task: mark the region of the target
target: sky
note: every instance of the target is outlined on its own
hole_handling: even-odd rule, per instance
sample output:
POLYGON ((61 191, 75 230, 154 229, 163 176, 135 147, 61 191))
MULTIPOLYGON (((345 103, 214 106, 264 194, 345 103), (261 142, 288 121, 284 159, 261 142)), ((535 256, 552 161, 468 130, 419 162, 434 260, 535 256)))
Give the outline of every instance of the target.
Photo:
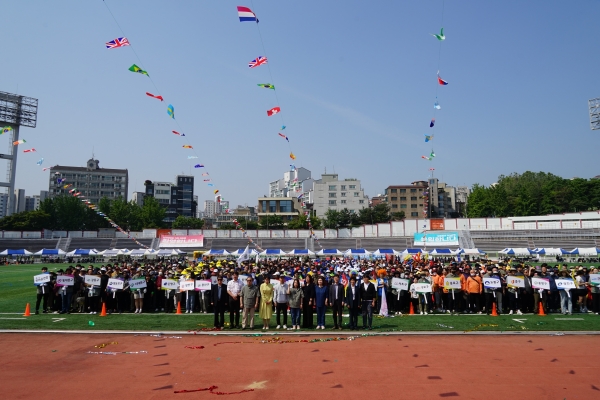
MULTIPOLYGON (((291 163, 311 170, 315 180, 325 171, 360 180, 369 198, 383 192, 386 187, 426 179, 433 167, 437 178, 451 185, 492 184, 502 174, 542 171, 565 177, 589 178, 599 174, 597 154, 600 132, 590 130, 587 101, 600 95, 597 70, 600 63, 597 34, 600 1, 462 1, 348 0, 344 2, 308 0, 268 1, 204 1, 106 0, 115 21, 102 0, 21 1, 3 3, 2 58, 0 65, 0 90, 40 99, 37 127, 20 129, 28 144, 19 146, 16 187, 32 195, 48 189, 49 171, 42 172, 36 161, 43 156, 44 166, 59 165, 84 166, 93 153, 103 167, 129 169, 129 193, 144 190, 144 180, 174 182, 176 174, 195 174, 199 203, 212 198, 215 187, 232 206, 257 204, 258 197, 268 194, 268 182, 281 178, 291 163), (261 23, 238 22, 237 5, 252 7, 261 23), (107 50, 104 42, 126 35, 133 46, 107 50), (269 65, 248 69, 250 60, 267 55, 269 65), (134 63, 148 71, 151 79, 127 70, 134 63), (429 128, 436 96, 442 108, 435 113, 436 127, 429 128), (442 44, 431 35, 443 26, 446 39, 442 44), (267 118, 266 110, 280 105, 281 114, 267 118), (257 87, 260 82, 276 84, 275 92, 257 87), (174 104, 176 121, 166 114, 167 104, 174 104), (163 95, 165 103, 146 96, 145 92, 163 95), (202 174, 208 172, 214 188, 204 184, 202 174), (425 144, 423 135, 435 133, 434 141, 425 144), (437 71, 449 85, 437 85, 437 71), (37 154, 22 154, 27 147, 37 148, 37 154), (431 161, 423 160, 433 149, 437 156, 431 161), (278 136, 278 131, 288 135, 290 144, 278 136), (186 134, 185 138, 171 134, 172 129, 186 134), (289 157, 290 150, 298 157, 294 163, 289 157), (190 143, 195 150, 181 148, 190 143), (192 168, 198 162, 206 168, 192 168)), ((5 153, 11 144, 7 134, 0 141, 0 151, 5 153)))

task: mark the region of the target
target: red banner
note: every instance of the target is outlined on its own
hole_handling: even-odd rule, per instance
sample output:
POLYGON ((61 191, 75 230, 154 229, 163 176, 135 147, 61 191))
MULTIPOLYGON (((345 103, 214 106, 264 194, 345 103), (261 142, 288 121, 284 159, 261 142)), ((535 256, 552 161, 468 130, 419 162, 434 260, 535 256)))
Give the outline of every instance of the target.
POLYGON ((430 230, 445 230, 445 228, 444 219, 430 219, 430 230))

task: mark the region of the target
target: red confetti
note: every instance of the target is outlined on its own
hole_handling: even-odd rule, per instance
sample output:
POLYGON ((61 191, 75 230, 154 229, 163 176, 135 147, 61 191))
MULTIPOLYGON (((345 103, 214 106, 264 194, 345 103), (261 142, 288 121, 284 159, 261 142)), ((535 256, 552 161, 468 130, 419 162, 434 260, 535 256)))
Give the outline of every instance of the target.
POLYGON ((186 346, 183 348, 194 349, 203 349, 206 347, 202 346, 186 346))
POLYGON ((241 391, 235 392, 224 392, 214 391, 219 387, 215 386, 211 386, 207 388, 203 388, 188 390, 184 390, 174 391, 175 394, 184 393, 197 392, 204 391, 208 391, 212 394, 219 395, 226 395, 239 394, 247 392, 251 392, 255 390, 253 389, 246 389, 241 391))

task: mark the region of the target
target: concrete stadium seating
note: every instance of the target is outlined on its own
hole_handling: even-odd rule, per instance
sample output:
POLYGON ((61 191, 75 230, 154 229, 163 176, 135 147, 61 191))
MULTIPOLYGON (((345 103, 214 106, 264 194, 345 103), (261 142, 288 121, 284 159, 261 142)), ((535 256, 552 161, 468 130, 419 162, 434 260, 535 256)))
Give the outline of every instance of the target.
POLYGON ((57 243, 59 239, 0 239, 0 251, 7 249, 25 249, 31 252, 36 252, 44 248, 52 249, 56 248, 57 243))

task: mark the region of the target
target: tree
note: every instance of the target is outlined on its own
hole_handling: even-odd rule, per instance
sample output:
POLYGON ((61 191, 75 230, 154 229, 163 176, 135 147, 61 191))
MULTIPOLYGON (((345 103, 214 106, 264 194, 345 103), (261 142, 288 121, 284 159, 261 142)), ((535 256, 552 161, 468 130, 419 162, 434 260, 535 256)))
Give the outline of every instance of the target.
POLYGON ((160 228, 164 225, 163 220, 165 218, 166 210, 154 197, 150 196, 146 196, 144 199, 144 204, 141 208, 141 217, 143 228, 160 228))
POLYGON ((218 229, 221 230, 236 230, 236 226, 233 224, 228 223, 226 224, 221 224, 218 229))
POLYGON ((140 207, 134 201, 126 202, 123 198, 119 197, 110 203, 110 210, 108 216, 118 225, 124 230, 137 231, 144 228, 142 220, 140 207))
MULTIPOLYGON (((287 227, 289 229, 309 229, 309 225, 305 215, 301 215, 296 217, 292 220, 288 222, 287 227)), ((321 229, 321 219, 314 215, 311 215, 310 220, 311 225, 313 229, 321 229)))
POLYGON ((401 221, 405 219, 406 218, 404 210, 399 212, 392 212, 390 215, 391 221, 401 221))
POLYGON ((205 221, 204 220, 192 217, 186 217, 179 215, 172 224, 172 228, 177 229, 202 229, 204 225, 205 221))
POLYGON ((391 220, 389 204, 385 203, 380 203, 375 206, 368 208, 364 208, 359 211, 359 218, 361 223, 367 225, 372 224, 389 222, 391 220))
POLYGON ((50 223, 51 216, 45 212, 40 210, 35 210, 12 214, 0 220, 0 230, 38 231, 40 231, 47 228, 50 223))
POLYGON ((259 225, 260 229, 283 229, 284 227, 284 223, 282 218, 278 215, 268 215, 261 218, 260 217, 259 225))
POLYGON ((79 198, 68 195, 62 195, 52 198, 48 198, 40 204, 40 211, 44 212, 50 216, 46 229, 57 230, 89 230, 108 225, 98 214, 90 215, 90 210, 79 198))
MULTIPOLYGON (((237 220, 241 227, 242 227, 246 230, 257 230, 259 226, 259 224, 257 221, 249 220, 243 217, 239 218, 237 218, 237 220)), ((232 229, 235 229, 235 225, 234 228, 232 229)))

